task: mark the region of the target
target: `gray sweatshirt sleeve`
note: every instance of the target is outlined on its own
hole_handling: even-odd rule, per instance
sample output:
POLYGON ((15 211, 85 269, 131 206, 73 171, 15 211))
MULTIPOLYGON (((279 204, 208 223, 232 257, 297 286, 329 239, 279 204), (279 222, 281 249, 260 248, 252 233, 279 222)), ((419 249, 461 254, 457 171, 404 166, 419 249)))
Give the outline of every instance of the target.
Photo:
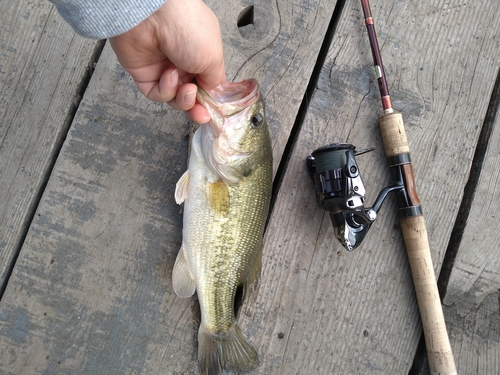
POLYGON ((54 3, 58 11, 65 21, 69 23, 78 34, 84 37, 96 39, 104 39, 121 34, 133 28, 161 7, 167 0, 48 0, 54 3))

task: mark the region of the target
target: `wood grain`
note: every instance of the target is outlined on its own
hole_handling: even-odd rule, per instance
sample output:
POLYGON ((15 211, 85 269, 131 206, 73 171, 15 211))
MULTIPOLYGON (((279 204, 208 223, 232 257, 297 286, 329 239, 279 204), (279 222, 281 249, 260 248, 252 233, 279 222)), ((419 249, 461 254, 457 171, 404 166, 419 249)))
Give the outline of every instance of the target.
POLYGON ((67 118, 74 113, 81 89, 80 85, 92 68, 91 64, 98 42, 75 37, 70 27, 61 20, 51 4, 45 1, 1 1, 0 6, 0 180, 0 290, 7 281, 8 272, 21 244, 37 202, 37 196, 46 181, 47 175, 69 125, 67 118))
MULTIPOLYGON (((4 374, 76 373, 81 374, 190 374, 196 371, 196 352, 199 311, 196 299, 180 299, 174 295, 171 283, 172 267, 180 245, 182 216, 174 200, 174 185, 186 168, 187 150, 186 133, 190 125, 183 114, 169 109, 168 105, 149 102, 138 91, 130 78, 118 64, 111 50, 106 46, 79 108, 41 201, 3 299, 0 314, 0 372, 4 374)), ((223 32, 228 79, 234 80, 254 76, 261 82, 268 107, 268 117, 273 135, 275 160, 279 161, 299 107, 333 10, 334 2, 283 1, 255 3, 254 29, 239 33, 236 16, 248 5, 239 1, 210 2, 220 19, 223 32)))
MULTIPOLYGON (((183 114, 145 99, 106 47, 78 110, 38 208, 0 307, 0 374, 195 374, 199 309, 196 299, 180 299, 174 295, 171 283, 172 268, 181 240, 181 215, 173 197, 174 185, 185 169, 187 143, 184 135, 190 126, 183 114)), ((262 278, 258 292, 243 303, 238 320, 258 349, 262 365, 252 374, 406 374, 411 366, 421 331, 414 290, 393 201, 387 203, 361 248, 349 254, 335 240, 328 215, 317 208, 310 179, 305 168, 305 157, 316 148, 340 138, 361 147, 381 145, 375 152, 357 158, 368 193, 367 202, 373 201, 379 189, 390 182, 377 123, 379 98, 360 6, 347 2, 304 124, 296 141, 266 232, 262 278)), ((403 113, 436 269, 440 268, 486 108, 488 95, 492 90, 500 54, 497 41, 499 4, 458 3, 430 0, 417 3, 380 1, 372 6, 395 108, 403 113)), ((228 80, 256 77, 262 84, 273 141, 275 161, 280 161, 333 10, 334 3, 293 0, 266 2, 209 0, 222 24, 228 80), (236 22, 241 11, 254 3, 254 23, 239 29, 236 22)), ((483 339, 466 341, 467 334, 451 327, 452 347, 463 344, 463 354, 483 339)), ((469 318, 496 324, 489 316, 493 306, 469 318)), ((493 334, 489 339, 490 353, 496 354, 498 340, 493 334)), ((500 372, 495 358, 485 368, 500 372)), ((446 319, 456 319, 452 311, 446 311, 446 319)))
POLYGON ((469 309, 464 313, 457 309, 454 305, 444 307, 445 318, 448 322, 448 329, 459 372, 459 374, 498 374, 500 367, 500 316, 499 293, 491 293, 484 298, 481 304, 469 309))
MULTIPOLYGON (((404 374, 409 372, 421 333, 419 314, 394 202, 389 199, 362 246, 349 254, 337 243, 327 214, 316 207, 312 183, 305 168, 305 157, 316 148, 341 139, 362 148, 378 145, 377 151, 359 157, 358 162, 368 193, 367 202, 373 202, 378 191, 389 183, 389 175, 377 122, 380 113, 380 98, 360 9, 353 3, 345 8, 304 123, 299 135, 277 198, 265 237, 263 280, 255 302, 245 306, 242 319, 252 331, 263 359, 259 374, 404 374)), ((494 37, 499 32, 495 17, 499 5, 484 8, 469 2, 454 6, 440 1, 412 2, 382 2, 372 3, 372 11, 375 19, 395 109, 403 113, 420 196, 425 214, 435 270, 439 270, 458 209, 480 128, 486 112, 487 100, 494 84, 500 51, 494 37)))
POLYGON ((498 227, 498 218, 500 210, 500 171, 498 167, 500 160, 500 119, 497 113, 497 119, 494 124, 487 148, 484 162, 480 174, 474 198, 467 222, 450 277, 444 300, 446 305, 455 305, 460 315, 466 315, 472 307, 481 305, 485 298, 492 294, 496 294, 500 288, 500 249, 498 245, 500 241, 500 232, 493 229, 498 227))
POLYGON ((229 3, 218 0, 208 1, 220 21, 224 42, 224 52, 227 80, 236 81, 251 77, 256 78, 259 82, 266 101, 266 113, 273 142, 274 172, 276 172, 308 83, 333 12, 336 1, 283 0, 271 2, 267 1, 233 0, 229 3), (254 13, 254 23, 245 27, 237 28, 237 21, 242 11, 249 5, 253 5, 254 13))
MULTIPOLYGON (((498 373, 500 369, 498 361, 500 357, 500 308, 499 304, 500 278, 500 254, 499 250, 500 234, 498 230, 498 213, 500 209, 500 172, 498 166, 500 162, 500 118, 497 110, 495 121, 487 126, 492 126, 484 160, 469 214, 464 231, 451 272, 444 299, 445 312, 450 318, 455 344, 454 348, 459 358, 459 365, 463 373, 498 373)), ((500 100, 497 96, 494 100, 500 100)))

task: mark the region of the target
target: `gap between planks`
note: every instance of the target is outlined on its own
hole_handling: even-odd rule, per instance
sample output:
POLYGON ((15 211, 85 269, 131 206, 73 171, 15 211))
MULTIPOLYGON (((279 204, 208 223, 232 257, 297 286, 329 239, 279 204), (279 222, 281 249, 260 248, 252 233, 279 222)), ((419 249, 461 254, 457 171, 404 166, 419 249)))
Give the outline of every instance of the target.
MULTIPOLYGON (((438 280, 438 285, 441 301, 446 294, 452 270, 454 266, 456 257, 459 249, 474 200, 480 176, 491 136, 500 107, 500 68, 497 72, 495 83, 490 98, 486 114, 480 133, 472 162, 470 168, 470 174, 464 189, 463 198, 450 236, 450 240, 446 250, 440 274, 438 280)), ((430 371, 428 361, 424 337, 422 336, 415 357, 414 362, 410 370, 409 375, 430 375, 430 371)))
POLYGON ((21 250, 25 241, 31 224, 40 202, 61 150, 74 119, 76 113, 93 74, 95 68, 107 40, 101 40, 96 45, 87 65, 88 66, 76 90, 62 128, 51 156, 49 165, 42 177, 41 184, 32 201, 25 218, 22 232, 20 234, 19 240, 14 249, 14 254, 11 262, 8 266, 4 280, 0 285, 0 301, 1 301, 8 284, 11 275, 16 264, 21 250))
POLYGON ((495 84, 490 98, 485 118, 483 123, 470 169, 470 175, 464 189, 464 194, 450 238, 450 241, 446 251, 440 276, 438 282, 439 291, 442 299, 446 294, 449 280, 462 239, 467 222, 474 200, 480 176, 491 136, 495 122, 500 106, 500 68, 497 72, 495 84))
POLYGON ((272 195, 268 219, 271 217, 275 201, 288 167, 289 161, 299 134, 307 114, 311 98, 317 87, 318 81, 334 36, 336 30, 343 12, 346 0, 339 0, 336 4, 328 27, 320 49, 308 84, 302 100, 294 123, 280 160, 276 175, 273 181, 272 195))

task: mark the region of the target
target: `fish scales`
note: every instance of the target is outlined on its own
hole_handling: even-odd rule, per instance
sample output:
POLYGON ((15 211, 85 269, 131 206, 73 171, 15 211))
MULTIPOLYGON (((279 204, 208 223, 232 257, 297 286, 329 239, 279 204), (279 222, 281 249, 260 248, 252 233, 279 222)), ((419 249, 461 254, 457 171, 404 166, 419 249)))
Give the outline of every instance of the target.
POLYGON ((176 202, 184 202, 183 242, 174 267, 173 276, 173 288, 180 297, 188 297, 197 292, 202 318, 198 335, 199 369, 202 374, 241 373, 258 366, 258 358, 255 348, 241 330, 235 319, 234 302, 237 286, 244 285, 244 295, 251 289, 260 274, 262 242, 262 237, 269 206, 272 184, 272 157, 271 142, 265 118, 264 105, 255 80, 247 80, 239 83, 229 83, 206 93, 202 90, 198 98, 211 114, 211 122, 200 127, 193 137, 188 170, 181 178, 176 187, 176 202))
MULTIPOLYGON (((196 276, 200 278, 197 287, 197 291, 201 309, 206 312, 206 325, 214 331, 226 330, 233 321, 234 294, 244 275, 256 254, 267 213, 268 201, 268 194, 264 193, 272 183, 269 177, 272 173, 271 164, 268 162, 238 185, 228 187, 229 198, 231 203, 229 210, 221 214, 215 214, 209 205, 204 204, 203 197, 207 194, 204 188, 198 188, 204 184, 204 176, 199 172, 191 178, 189 188, 194 190, 198 187, 197 192, 200 196, 189 201, 185 208, 185 215, 192 214, 195 219, 191 222, 186 233, 187 242, 195 243, 200 249, 210 249, 210 251, 203 251, 193 252, 194 260, 188 263, 204 265, 196 276), (207 226, 201 231, 200 226, 207 226), (255 249, 252 253, 247 249, 255 249), (211 222, 210 226, 205 225, 211 222)), ((195 145, 192 152, 200 152, 195 145)))

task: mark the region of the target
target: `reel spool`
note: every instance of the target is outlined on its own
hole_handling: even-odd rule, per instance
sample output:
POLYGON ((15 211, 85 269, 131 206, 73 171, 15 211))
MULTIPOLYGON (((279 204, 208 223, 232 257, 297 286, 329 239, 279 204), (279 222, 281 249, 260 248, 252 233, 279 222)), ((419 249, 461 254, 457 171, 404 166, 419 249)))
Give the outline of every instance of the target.
POLYGON ((375 221, 378 212, 385 198, 391 191, 405 189, 401 184, 384 188, 380 193, 373 206, 368 208, 364 206, 365 196, 365 190, 356 160, 356 156, 373 150, 373 148, 362 150, 355 152, 355 146, 345 143, 334 143, 314 150, 306 159, 307 167, 316 187, 316 199, 318 207, 324 209, 329 212, 336 238, 347 250, 351 251, 360 245, 371 225, 375 221))

